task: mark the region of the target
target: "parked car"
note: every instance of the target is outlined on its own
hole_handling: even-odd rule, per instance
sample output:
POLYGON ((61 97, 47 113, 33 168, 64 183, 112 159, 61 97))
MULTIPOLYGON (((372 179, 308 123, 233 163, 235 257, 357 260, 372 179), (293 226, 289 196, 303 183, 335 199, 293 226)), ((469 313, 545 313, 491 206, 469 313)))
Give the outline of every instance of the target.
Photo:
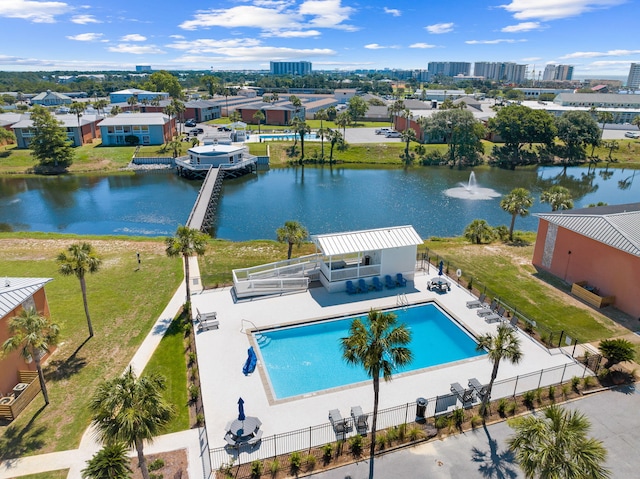
POLYGON ((202 134, 204 133, 204 129, 200 127, 199 127, 197 128, 196 129, 198 134, 202 134))
POLYGON ((194 127, 196 126, 196 122, 195 119, 188 119, 187 121, 186 119, 185 126, 188 127, 194 127))
POLYGON ((400 132, 396 131, 388 131, 385 135, 386 138, 399 138, 402 136, 400 132))
POLYGON ((218 126, 218 131, 224 131, 229 132, 232 130, 228 127, 224 126, 220 126, 219 128, 218 126))
POLYGON ((383 127, 375 130, 375 134, 381 135, 379 134, 385 134, 388 132, 392 131, 391 128, 385 127, 383 127))
POLYGON ((201 129, 195 128, 194 128, 189 131, 190 136, 191 135, 196 136, 201 132, 198 130, 203 130, 200 128, 201 129))
POLYGON ((626 132, 624 137, 636 139, 640 138, 640 133, 636 132, 626 132))

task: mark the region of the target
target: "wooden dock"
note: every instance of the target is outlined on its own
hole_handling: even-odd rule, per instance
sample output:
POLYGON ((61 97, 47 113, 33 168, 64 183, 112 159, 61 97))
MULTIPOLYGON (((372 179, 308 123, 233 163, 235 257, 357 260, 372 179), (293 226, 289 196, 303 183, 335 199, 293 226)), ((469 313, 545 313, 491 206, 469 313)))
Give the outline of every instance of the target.
POLYGON ((219 199, 225 172, 217 168, 210 168, 208 171, 193 208, 185 226, 205 232, 210 228, 215 218, 215 212, 219 199))

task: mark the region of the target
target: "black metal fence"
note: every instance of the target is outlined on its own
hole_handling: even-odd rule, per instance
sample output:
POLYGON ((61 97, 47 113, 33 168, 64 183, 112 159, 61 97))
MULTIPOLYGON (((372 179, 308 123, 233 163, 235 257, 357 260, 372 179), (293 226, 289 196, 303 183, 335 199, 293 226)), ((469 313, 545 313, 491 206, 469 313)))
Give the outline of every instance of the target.
MULTIPOLYGON (((348 418, 346 431, 337 433, 329 422, 323 424, 265 437, 256 447, 244 446, 237 448, 222 447, 210 449, 211 467, 216 470, 223 469, 232 465, 248 464, 256 460, 274 460, 280 455, 296 452, 313 455, 320 461, 322 453, 320 449, 323 445, 333 443, 339 444, 359 434, 352 420, 348 418)), ((566 364, 495 382, 491 394, 493 400, 517 396, 532 390, 568 382, 575 377, 583 378, 594 375, 589 369, 577 362, 566 364)), ((379 410, 377 422, 377 431, 404 424, 413 427, 425 427, 415 421, 418 411, 417 401, 379 410)), ((463 407, 460 398, 455 394, 447 394, 426 399, 425 411, 421 411, 420 417, 429 418, 451 413, 454 409, 463 407)), ((480 398, 474 395, 474 403, 479 404, 480 398)), ((368 424, 371 425, 371 413, 368 413, 368 424)))

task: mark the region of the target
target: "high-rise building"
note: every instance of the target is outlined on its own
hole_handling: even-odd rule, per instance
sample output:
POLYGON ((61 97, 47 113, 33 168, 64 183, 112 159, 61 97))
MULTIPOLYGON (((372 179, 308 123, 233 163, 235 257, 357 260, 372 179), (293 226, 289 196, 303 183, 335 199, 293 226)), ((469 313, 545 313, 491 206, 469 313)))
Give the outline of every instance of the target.
POLYGON ((150 65, 136 65, 135 69, 137 73, 138 72, 150 72, 152 69, 150 65))
POLYGON ((463 75, 467 76, 470 74, 471 64, 467 62, 429 62, 427 71, 429 79, 431 79, 435 76, 440 76, 453 77, 459 75, 463 75))
POLYGON ((573 70, 573 66, 569 65, 560 65, 550 64, 545 67, 543 77, 543 81, 568 81, 572 80, 573 70))
POLYGON ((627 81, 626 86, 631 89, 640 89, 640 63, 632 63, 630 68, 629 75, 627 81))
POLYGON ((474 62, 474 76, 483 77, 490 80, 503 81, 513 83, 523 83, 526 77, 527 66, 508 62, 474 62))
POLYGON ((293 62, 271 61, 270 64, 270 73, 273 75, 307 75, 311 74, 312 70, 312 66, 311 62, 303 61, 293 62))

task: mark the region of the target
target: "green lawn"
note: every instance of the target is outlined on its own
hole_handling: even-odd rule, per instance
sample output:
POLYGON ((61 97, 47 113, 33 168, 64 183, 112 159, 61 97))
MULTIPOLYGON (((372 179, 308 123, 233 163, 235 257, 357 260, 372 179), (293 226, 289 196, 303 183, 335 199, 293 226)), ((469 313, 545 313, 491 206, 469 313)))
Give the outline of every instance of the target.
POLYGON ((162 375, 166 380, 165 399, 175 407, 176 414, 167 429, 166 433, 178 432, 190 428, 189 417, 187 387, 187 370, 185 358, 185 343, 184 316, 179 314, 171 324, 144 370, 144 375, 156 373, 162 375))
POLYGON ((95 333, 94 338, 87 341, 88 336, 79 283, 76 277, 63 277, 57 273, 56 254, 78 237, 72 235, 0 234, 0 255, 3 267, 3 275, 55 278, 45 286, 52 318, 61 328, 60 344, 48 363, 45 372, 51 403, 47 408, 39 395, 9 427, 0 427, 0 459, 53 451, 77 448, 81 436, 89 424, 88 401, 100 380, 113 378, 122 372, 175 291, 182 277, 181 260, 167 258, 162 240, 132 239, 119 237, 87 238, 104 260, 100 272, 87 277, 88 302, 95 333), (142 262, 140 270, 136 271, 138 250, 141 254, 142 262))
POLYGON ((429 240, 424 243, 431 250, 430 255, 436 254, 451 262, 450 272, 460 268, 465 278, 472 277, 474 286, 481 289, 485 286, 494 294, 529 318, 555 331, 565 330, 571 337, 577 337, 582 343, 619 335, 623 331, 616 323, 591 308, 578 307, 567 303, 566 299, 570 288, 552 275, 537 272, 531 264, 535 237, 533 232, 520 234, 531 243, 525 246, 508 246, 495 243, 491 245, 471 245, 462 238, 429 240))
POLYGON ((50 471, 42 473, 20 476, 20 479, 66 479, 68 475, 69 469, 63 469, 65 470, 50 471))

